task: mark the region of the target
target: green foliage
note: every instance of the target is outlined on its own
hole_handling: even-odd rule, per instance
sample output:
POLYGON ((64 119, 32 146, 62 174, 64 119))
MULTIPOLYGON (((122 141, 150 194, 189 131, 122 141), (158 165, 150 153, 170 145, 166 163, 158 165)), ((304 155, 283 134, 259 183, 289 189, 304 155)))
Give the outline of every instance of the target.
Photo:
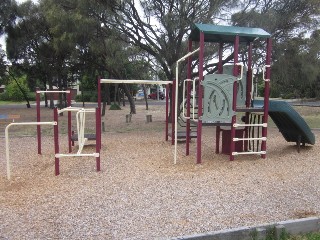
POLYGON ((93 92, 85 91, 81 94, 77 95, 76 96, 75 100, 78 102, 97 102, 97 92, 95 91, 93 92))
POLYGON ((10 101, 10 99, 9 95, 7 91, 6 91, 2 93, 0 93, 0 101, 10 101))
POLYGON ((17 101, 21 101, 25 100, 24 96, 22 92, 23 91, 27 94, 30 92, 26 82, 26 77, 19 77, 21 78, 17 78, 16 81, 12 80, 11 81, 6 87, 6 90, 8 94, 10 100, 17 101), (21 90, 22 88, 22 91, 21 90))
POLYGON ((117 104, 113 104, 110 106, 110 110, 121 110, 121 107, 117 104))

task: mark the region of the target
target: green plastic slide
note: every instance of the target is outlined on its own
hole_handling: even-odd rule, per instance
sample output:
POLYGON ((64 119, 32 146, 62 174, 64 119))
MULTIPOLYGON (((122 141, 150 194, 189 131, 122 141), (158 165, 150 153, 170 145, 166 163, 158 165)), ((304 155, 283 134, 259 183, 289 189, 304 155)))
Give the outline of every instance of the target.
MULTIPOLYGON (((300 114, 293 109, 291 105, 284 101, 280 101, 270 100, 269 103, 269 115, 272 119, 282 134, 286 141, 291 142, 299 142, 303 144, 308 144, 315 145, 315 137, 310 128, 300 114)), ((263 106, 263 100, 253 100, 253 106, 256 107, 263 106)))

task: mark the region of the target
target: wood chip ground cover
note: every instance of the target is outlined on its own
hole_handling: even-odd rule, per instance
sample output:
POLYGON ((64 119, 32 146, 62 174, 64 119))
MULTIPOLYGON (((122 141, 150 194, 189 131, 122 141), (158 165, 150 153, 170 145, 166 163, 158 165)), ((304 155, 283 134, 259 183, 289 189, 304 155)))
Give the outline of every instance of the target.
MULTIPOLYGON (((268 134, 268 151, 266 160, 255 156, 239 156, 232 162, 228 161, 228 156, 214 153, 215 139, 215 128, 204 127, 202 155, 203 164, 195 165, 195 139, 191 145, 191 155, 186 157, 183 143, 178 146, 179 153, 177 165, 173 164, 173 146, 164 140, 164 106, 150 106, 150 110, 146 111, 143 106, 137 106, 139 112, 132 117, 132 123, 125 123, 125 116, 129 111, 128 106, 119 111, 108 111, 104 119, 106 130, 102 135, 101 172, 95 172, 95 158, 62 158, 60 162, 61 175, 54 177, 54 148, 51 128, 45 131, 42 141, 43 155, 38 157, 35 133, 35 129, 29 128, 12 129, 10 142, 12 166, 12 181, 6 180, 6 171, 4 138, 0 138, 0 239, 160 239, 224 229, 319 215, 320 183, 319 131, 314 131, 317 139, 316 145, 303 147, 298 155, 294 144, 286 142, 276 128, 270 128, 268 134), (146 123, 145 114, 153 114, 153 123, 146 123), (25 136, 19 137, 22 132, 25 136)), ((35 121, 35 110, 12 109, 6 111, 19 112, 23 121, 35 121)), ((65 124, 60 129, 60 144, 61 152, 67 152, 67 142, 65 124)), ((52 120, 52 111, 44 109, 42 121, 52 120)), ((90 145, 85 147, 84 152, 94 152, 95 146, 90 145)), ((92 129, 94 119, 88 116, 88 127, 92 129)), ((68 118, 64 116, 58 119, 61 123, 68 118)))

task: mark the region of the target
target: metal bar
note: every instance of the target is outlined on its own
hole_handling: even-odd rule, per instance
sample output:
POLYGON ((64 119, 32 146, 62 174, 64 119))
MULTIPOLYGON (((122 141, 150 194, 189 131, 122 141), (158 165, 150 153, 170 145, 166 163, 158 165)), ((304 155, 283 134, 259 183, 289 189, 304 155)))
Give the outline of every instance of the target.
POLYGON ((166 108, 165 123, 166 123, 165 126, 165 141, 168 141, 168 122, 169 120, 168 116, 169 112, 169 86, 167 83, 166 88, 166 108))
POLYGON ((219 146, 220 144, 220 140, 221 128, 222 127, 218 126, 216 128, 216 154, 219 154, 220 146, 219 146))
POLYGON ((254 127, 260 127, 258 126, 266 128, 267 127, 267 123, 255 124, 240 124, 236 123, 232 125, 234 126, 232 127, 236 127, 234 128, 239 127, 245 127, 249 126, 254 127))
POLYGON ((260 140, 265 141, 268 139, 265 137, 259 137, 261 138, 257 137, 252 137, 254 138, 233 138, 233 141, 237 141, 250 140, 260 140))
POLYGON ((165 81, 157 80, 159 81, 151 80, 133 80, 115 79, 100 79, 100 83, 113 83, 120 84, 118 83, 131 84, 155 84, 159 85, 172 84, 172 81, 165 81))
POLYGON ((99 75, 98 80, 98 107, 101 111, 101 78, 99 75))
POLYGON ((222 74, 223 72, 223 67, 222 63, 223 57, 223 43, 219 43, 219 51, 218 56, 219 54, 218 69, 218 74, 222 74))
POLYGON ((96 153, 100 154, 98 155, 100 156, 96 156, 96 167, 97 171, 100 171, 100 159, 101 141, 101 137, 100 139, 101 133, 101 121, 100 112, 101 114, 100 108, 96 108, 96 153))
POLYGON ((192 52, 190 52, 178 60, 177 63, 179 63, 187 58, 197 52, 200 51, 201 46, 200 48, 199 46, 199 48, 195 50, 192 52))
POLYGON ((262 154, 260 155, 265 154, 266 154, 266 151, 252 152, 248 151, 250 152, 232 152, 232 155, 243 155, 258 154, 262 154))
POLYGON ((5 131, 5 138, 6 154, 7 172, 7 177, 9 181, 11 177, 11 171, 9 151, 9 128, 14 125, 51 125, 56 126, 57 124, 57 122, 55 121, 51 122, 25 122, 15 123, 17 122, 10 123, 6 126, 5 131))
MULTIPOLYGON (((263 123, 267 123, 268 121, 269 100, 270 90, 270 83, 269 81, 265 81, 264 102, 264 110, 263 123)), ((271 58, 272 42, 271 38, 268 38, 267 41, 267 48, 266 61, 266 65, 270 67, 267 67, 266 69, 266 79, 270 79, 271 71, 270 73, 271 58)), ((263 128, 262 131, 262 135, 263 137, 267 137, 267 128, 263 128)), ((264 151, 266 151, 266 142, 262 142, 261 146, 261 150, 264 151)), ((266 156, 265 154, 260 157, 265 158, 266 158, 266 156)))
MULTIPOLYGON (((54 141, 55 151, 55 155, 58 154, 59 154, 59 135, 58 124, 55 126, 54 127, 54 141)), ((59 167, 59 157, 55 156, 55 174, 56 176, 60 174, 59 167)), ((54 108, 54 120, 58 123, 58 109, 56 108, 54 108)))
MULTIPOLYGON (((72 152, 72 140, 71 142, 72 133, 71 116, 71 112, 68 112, 68 139, 69 153, 72 152)), ((68 106, 66 107, 71 107, 71 92, 69 88, 69 94, 67 96, 67 104, 68 106)))
MULTIPOLYGON (((187 112, 186 131, 186 155, 187 157, 190 153, 190 142, 191 138, 190 137, 191 133, 190 124, 190 102, 191 88, 190 83, 191 82, 187 81, 187 112)), ((192 64, 192 59, 190 55, 187 60, 187 78, 190 79, 191 79, 192 75, 191 76, 192 72, 191 66, 192 64)), ((188 51, 191 52, 192 50, 192 40, 189 40, 188 43, 188 51)), ((183 94, 185 94, 184 92, 183 94)))
MULTIPOLYGON (((171 141, 172 145, 175 145, 175 127, 177 124, 177 118, 175 109, 176 95, 176 88, 177 84, 176 81, 178 80, 175 80, 172 87, 172 92, 171 96, 172 100, 171 119, 172 125, 172 130, 171 141)), ((176 150, 175 153, 175 158, 174 162, 176 163, 176 150)), ((175 147, 176 149, 176 146, 175 147)))
POLYGON ((199 164, 202 162, 202 122, 201 115, 202 117, 203 93, 202 83, 203 79, 204 51, 204 32, 200 32, 200 42, 199 65, 198 70, 199 68, 199 75, 198 94, 198 115, 197 134, 197 152, 196 154, 197 158, 196 163, 199 164))
MULTIPOLYGON (((235 36, 234 45, 234 59, 233 76, 237 77, 238 75, 238 60, 239 42, 239 35, 235 36)), ((235 142, 231 140, 235 137, 235 129, 234 124, 236 124, 236 115, 233 115, 232 117, 231 124, 232 122, 231 128, 231 132, 230 149, 230 153, 235 151, 235 142)), ((237 84, 236 80, 233 84, 233 91, 232 110, 235 111, 236 111, 237 98, 237 84)), ((234 157, 231 153, 230 156, 230 161, 234 160, 234 157)))
POLYGON ((70 91, 71 90, 61 90, 63 91, 55 90, 45 90, 47 91, 41 90, 42 91, 38 90, 37 89, 36 93, 68 93, 69 95, 70 91))
MULTIPOLYGON (((40 114, 40 95, 37 91, 39 91, 39 88, 36 88, 36 104, 37 118, 36 117, 37 121, 38 122, 42 121, 39 119, 41 119, 40 114)), ((40 125, 37 125, 37 138, 38 150, 38 154, 41 154, 41 129, 40 125)))
POLYGON ((74 154, 55 154, 56 159, 57 158, 68 157, 98 157, 101 155, 98 153, 85 154, 81 153, 81 154, 76 153, 74 154))
POLYGON ((82 112, 95 113, 95 109, 93 108, 88 108, 72 107, 68 107, 66 108, 65 108, 58 110, 58 113, 67 112, 82 112))

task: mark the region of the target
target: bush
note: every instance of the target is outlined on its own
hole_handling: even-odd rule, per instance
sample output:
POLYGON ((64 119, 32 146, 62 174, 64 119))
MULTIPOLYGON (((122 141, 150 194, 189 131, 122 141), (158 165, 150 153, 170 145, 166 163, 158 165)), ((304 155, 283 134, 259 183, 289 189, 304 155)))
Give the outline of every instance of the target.
POLYGON ((6 86, 6 90, 8 94, 10 100, 17 101, 21 101, 25 100, 24 96, 19 87, 19 86, 21 87, 21 88, 24 92, 24 93, 28 95, 30 92, 30 91, 26 83, 26 79, 22 77, 22 78, 17 79, 17 83, 18 81, 19 85, 14 81, 13 80, 6 86))
MULTIPOLYGON (((36 101, 36 93, 34 92, 28 92, 27 97, 28 95, 28 100, 31 101, 36 101)), ((44 100, 44 96, 41 96, 42 94, 40 96, 41 101, 42 100, 44 100)))
POLYGON ((9 101, 10 99, 9 94, 8 96, 8 92, 2 92, 4 93, 0 93, 0 101, 9 101))
POLYGON ((110 110, 121 110, 121 107, 117 104, 113 104, 110 106, 110 110))
POLYGON ((75 100, 78 102, 97 102, 97 93, 95 92, 83 92, 82 94, 78 95, 77 94, 75 100))

